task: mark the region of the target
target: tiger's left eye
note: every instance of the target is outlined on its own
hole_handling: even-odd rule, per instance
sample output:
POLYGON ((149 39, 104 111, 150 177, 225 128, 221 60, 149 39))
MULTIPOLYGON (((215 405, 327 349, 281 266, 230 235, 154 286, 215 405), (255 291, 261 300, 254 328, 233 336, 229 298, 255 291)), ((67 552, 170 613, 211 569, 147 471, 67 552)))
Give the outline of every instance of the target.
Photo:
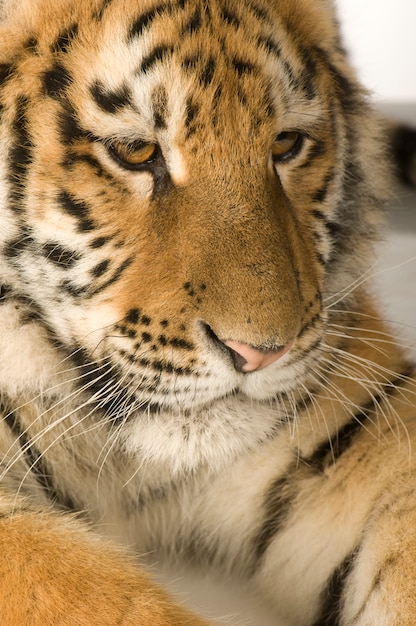
POLYGON ((158 145, 154 143, 150 143, 139 141, 130 143, 126 143, 119 141, 113 141, 108 148, 109 152, 113 159, 124 168, 134 170, 150 163, 156 158, 158 151, 158 145))
POLYGON ((272 157, 275 162, 280 162, 288 160, 298 154, 303 142, 303 137, 299 132, 293 131, 286 131, 278 134, 272 148, 272 157))

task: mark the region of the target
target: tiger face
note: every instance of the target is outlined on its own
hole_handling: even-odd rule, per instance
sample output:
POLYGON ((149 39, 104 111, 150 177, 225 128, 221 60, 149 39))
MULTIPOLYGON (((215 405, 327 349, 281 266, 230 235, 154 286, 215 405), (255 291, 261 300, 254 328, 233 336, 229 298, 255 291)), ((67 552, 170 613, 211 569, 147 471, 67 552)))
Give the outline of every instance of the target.
POLYGON ((345 61, 327 1, 288 0, 280 2, 223 0, 208 3, 197 0, 148 1, 121 0, 65 1, 65 9, 48 0, 40 0, 18 10, 19 36, 9 23, 2 34, 8 63, 3 65, 1 150, 2 216, 3 282, 17 293, 55 346, 79 368, 79 387, 112 421, 122 422, 134 442, 143 443, 143 425, 162 424, 167 438, 213 440, 219 428, 223 437, 237 437, 247 445, 270 435, 279 419, 278 412, 255 424, 224 418, 222 408, 230 402, 278 403, 296 388, 310 385, 310 373, 324 343, 329 304, 362 272, 376 221, 372 211, 384 194, 381 183, 371 189, 364 169, 382 167, 360 156, 360 146, 379 132, 370 119, 365 100, 345 61))

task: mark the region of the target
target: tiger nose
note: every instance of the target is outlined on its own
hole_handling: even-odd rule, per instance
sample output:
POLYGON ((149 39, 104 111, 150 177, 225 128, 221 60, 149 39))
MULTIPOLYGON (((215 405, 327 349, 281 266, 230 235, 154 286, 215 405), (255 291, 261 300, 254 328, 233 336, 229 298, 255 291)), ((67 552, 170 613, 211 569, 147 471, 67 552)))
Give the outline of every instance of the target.
POLYGON ((248 373, 264 369, 265 368, 285 355, 293 345, 293 341, 289 342, 285 345, 274 349, 263 349, 254 347, 237 341, 230 340, 223 342, 229 350, 232 357, 234 366, 236 370, 244 373, 248 373))

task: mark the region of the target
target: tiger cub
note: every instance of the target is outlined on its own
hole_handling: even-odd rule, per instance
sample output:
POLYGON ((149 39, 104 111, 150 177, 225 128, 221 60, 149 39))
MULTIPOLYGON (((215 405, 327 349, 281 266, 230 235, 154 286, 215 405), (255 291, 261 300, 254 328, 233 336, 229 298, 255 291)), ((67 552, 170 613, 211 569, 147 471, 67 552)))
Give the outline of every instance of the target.
POLYGON ((414 372, 380 317, 367 278, 377 248, 383 205, 391 186, 386 133, 345 58, 331 0, 1 0, 0 5, 0 406, 1 493, 0 504, 0 623, 4 625, 201 625, 205 622, 178 605, 143 574, 133 554, 151 553, 239 578, 261 592, 281 622, 293 626, 414 626, 416 611, 416 417, 414 372))

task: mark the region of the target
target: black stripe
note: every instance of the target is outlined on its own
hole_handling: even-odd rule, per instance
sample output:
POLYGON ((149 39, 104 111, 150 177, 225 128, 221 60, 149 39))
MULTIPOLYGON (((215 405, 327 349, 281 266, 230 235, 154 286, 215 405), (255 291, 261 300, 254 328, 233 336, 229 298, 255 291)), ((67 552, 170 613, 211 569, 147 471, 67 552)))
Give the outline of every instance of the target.
POLYGON ((314 622, 313 626, 340 626, 341 622, 342 602, 342 597, 348 577, 354 566, 355 559, 357 554, 357 550, 353 550, 333 572, 322 595, 322 607, 319 618, 314 622))
POLYGON ((315 254, 316 258, 318 262, 322 267, 326 268, 328 262, 325 258, 320 252, 316 251, 315 254))
POLYGON ((0 286, 0 304, 3 304, 9 300, 9 298, 13 292, 13 290, 10 286, 2 284, 0 286))
POLYGON ((61 63, 56 63, 52 68, 44 73, 43 78, 43 84, 46 94, 52 98, 56 99, 60 99, 69 85, 72 83, 72 78, 70 73, 61 63))
POLYGON ((121 86, 119 89, 115 90, 106 89, 102 83, 97 80, 90 88, 90 92, 95 102, 100 109, 108 113, 114 114, 120 109, 131 104, 131 93, 129 89, 126 85, 121 86))
POLYGON ((320 188, 313 194, 312 198, 313 202, 319 203, 323 203, 327 196, 329 189, 330 184, 333 182, 335 175, 334 171, 331 169, 325 178, 320 188))
POLYGON ((196 118, 198 117, 200 110, 200 105, 193 101, 191 97, 188 97, 186 104, 186 117, 184 123, 187 130, 186 136, 188 140, 197 130, 197 125, 196 118))
POLYGON ((317 209, 314 209, 312 212, 313 217, 323 222, 324 222, 327 220, 327 216, 321 211, 317 209))
MULTIPOLYGON (((82 163, 86 164, 94 170, 93 175, 104 179, 111 182, 114 186, 115 181, 111 174, 104 169, 98 159, 89 154, 85 154, 72 151, 68 151, 64 157, 62 162, 62 166, 67 169, 73 168, 75 164, 78 164, 82 163)), ((81 230, 88 230, 88 228, 85 228, 81 230)), ((89 225, 86 222, 85 226, 89 225)))
POLYGON ((52 242, 48 242, 42 246, 42 250, 45 258, 53 263, 58 267, 65 270, 72 268, 79 259, 81 258, 79 254, 72 250, 67 249, 57 243, 52 242))
MULTIPOLYGON (((58 288, 73 298, 85 298, 83 299, 91 298, 101 293, 113 284, 117 282, 123 274, 133 262, 134 258, 128 258, 120 264, 106 281, 101 284, 95 285, 95 283, 84 285, 77 285, 67 279, 62 281, 58 288)), ((91 271, 98 274, 106 272, 108 260, 98 265, 91 271)))
POLYGON ((185 56, 182 61, 181 64, 184 70, 186 71, 190 69, 195 70, 196 66, 202 61, 202 57, 200 53, 196 52, 197 53, 190 54, 185 56))
MULTIPOLYGON (((192 375, 195 376, 195 371, 190 367, 177 367, 172 363, 168 361, 154 360, 156 361, 144 358, 139 358, 132 356, 130 360, 132 363, 136 363, 147 369, 151 368, 159 373, 163 372, 176 375, 174 376, 188 376, 192 375)), ((151 388, 147 388, 148 390, 153 392, 158 390, 163 392, 163 389, 158 389, 158 379, 151 388)), ((152 405, 149 400, 145 406, 153 406, 153 413, 160 408, 158 404, 152 405)))
MULTIPOLYGON (((300 458, 296 463, 288 467, 284 476, 280 476, 272 482, 265 494, 263 503, 264 519, 262 526, 254 541, 255 568, 259 566, 260 561, 274 538, 286 521, 296 494, 297 485, 306 468, 313 471, 323 472, 327 468, 335 463, 350 447, 355 437, 361 430, 363 425, 375 410, 379 403, 383 401, 385 396, 381 395, 370 402, 332 438, 321 443, 309 457, 300 458)), ((386 386, 385 391, 388 396, 393 395, 401 385, 405 383, 408 377, 413 370, 409 368, 403 374, 386 386)), ((338 569, 333 576, 334 582, 339 574, 338 569)), ((321 623, 326 626, 326 621, 321 623)))
POLYGON ((194 34, 198 32, 201 28, 203 23, 202 21, 200 9, 198 7, 189 20, 184 26, 182 30, 182 35, 189 34, 194 34))
POLYGON ((0 63, 0 85, 3 86, 12 76, 15 68, 12 64, 8 64, 0 63))
POLYGON ((170 345, 175 348, 177 348, 181 350, 188 350, 190 351, 195 349, 195 346, 191 343, 184 339, 174 337, 168 341, 169 345, 170 345))
POLYGON ((386 401, 386 397, 391 398, 406 381, 411 370, 406 370, 404 374, 399 376, 384 387, 384 394, 379 394, 366 405, 330 439, 325 441, 318 445, 314 452, 308 457, 304 457, 303 460, 306 464, 321 472, 336 463, 345 452, 347 452, 353 443, 355 438, 361 431, 363 426, 376 412, 380 404, 386 401))
POLYGON ((4 251, 5 258, 11 259, 19 257, 23 252, 29 248, 34 244, 34 240, 31 235, 29 231, 22 229, 19 235, 16 239, 6 243, 4 251))
POLYGON ((17 99, 15 116, 12 125, 12 145, 9 152, 8 159, 8 180, 10 184, 9 201, 9 206, 14 212, 22 212, 22 201, 25 195, 27 174, 32 162, 33 143, 30 136, 27 115, 30 103, 26 97, 21 96, 17 99))
POLYGON ((338 254, 344 253, 350 255, 351 237, 356 235, 364 225, 366 229, 366 235, 370 241, 372 236, 377 232, 378 237, 378 228, 372 227, 368 221, 363 222, 362 210, 360 210, 362 203, 357 202, 357 197, 360 197, 360 192, 364 197, 368 194, 367 185, 364 174, 360 166, 357 162, 352 160, 355 156, 355 142, 350 132, 349 142, 350 142, 350 154, 347 155, 347 160, 344 167, 342 186, 342 197, 337 207, 337 215, 338 221, 342 223, 344 227, 344 232, 349 235, 339 242, 338 254))
POLYGON ((312 100, 316 95, 316 87, 314 83, 315 78, 317 73, 317 64, 313 56, 313 49, 308 48, 306 49, 300 50, 300 54, 305 67, 304 71, 302 73, 301 81, 302 89, 309 100, 312 100))
POLYGON ((186 114, 185 125, 188 129, 190 126, 195 120, 200 110, 200 108, 199 104, 194 102, 191 97, 189 97, 186 103, 186 114))
POLYGON ((300 166, 300 168, 309 168, 312 162, 316 159, 325 154, 326 150, 326 146, 324 141, 316 140, 311 147, 307 155, 307 161, 300 166))
POLYGON ((237 29, 240 25, 240 19, 235 13, 228 9, 224 8, 223 8, 220 15, 221 19, 227 23, 228 24, 233 26, 237 29))
POLYGON ((110 265, 110 261, 107 259, 98 264, 90 271, 91 275, 95 278, 98 278, 104 275, 108 270, 110 265))
POLYGON ((84 139, 88 137, 88 133, 81 128, 79 124, 77 115, 73 109, 66 103, 59 112, 57 118, 59 126, 61 142, 66 145, 71 145, 76 141, 80 139, 84 139))
POLYGON ((113 0, 103 0, 102 5, 99 9, 95 12, 93 17, 98 21, 102 21, 103 15, 106 9, 112 4, 113 0))
POLYGON ((323 225, 327 232, 327 233, 336 251, 343 241, 344 232, 343 229, 343 224, 328 220, 326 215, 321 211, 316 209, 312 211, 313 218, 314 217, 323 223, 323 225))
POLYGON ((25 50, 33 54, 38 54, 39 52, 39 44, 38 40, 34 37, 30 37, 29 39, 25 41, 24 46, 25 50))
MULTIPOLYGON (((362 615, 368 606, 371 605, 373 594, 380 594, 380 586, 384 588, 384 584, 383 578, 390 575, 389 569, 396 573, 401 571, 400 569, 403 564, 403 555, 396 550, 394 537, 393 542, 390 546, 390 550, 384 558, 383 562, 378 564, 377 570, 367 591, 366 596, 361 606, 350 623, 354 624, 358 624, 362 615)), ((415 487, 412 485, 403 491, 398 491, 393 497, 394 501, 388 501, 378 513, 376 519, 372 518, 369 525, 370 529, 370 537, 372 524, 378 524, 379 518, 386 514, 389 518, 393 517, 397 519, 405 518, 411 509, 408 502, 413 502, 416 491, 415 487)), ((405 481, 409 481, 409 473, 407 471, 402 477, 405 481)), ((364 537, 363 548, 366 548, 364 537)))
POLYGON ((78 34, 78 24, 74 22, 71 26, 60 33, 57 38, 52 44, 50 48, 53 53, 63 52, 66 53, 71 45, 73 40, 78 34))
POLYGON ((29 468, 34 477, 43 490, 49 500, 56 506, 65 510, 76 512, 77 508, 73 500, 68 496, 58 492, 53 480, 53 475, 46 463, 45 458, 41 453, 32 443, 26 432, 25 433, 15 412, 8 412, 5 407, 1 406, 0 408, 5 415, 4 420, 9 427, 19 444, 21 448, 29 468))
POLYGON ((346 111, 356 106, 358 100, 357 96, 360 97, 360 88, 354 83, 338 68, 333 64, 327 52, 317 46, 313 50, 314 54, 323 62, 329 74, 332 78, 341 104, 346 111))
POLYGON ((156 198, 159 195, 168 191, 174 186, 168 169, 166 163, 160 150, 158 152, 157 158, 153 161, 149 170, 152 175, 153 179, 153 186, 152 199, 156 198))
POLYGON ((112 237, 108 236, 103 236, 95 239, 89 244, 90 248, 94 249, 98 249, 104 246, 109 242, 111 241, 112 237))
POLYGON ((262 558, 276 534, 279 532, 285 521, 290 510, 295 493, 293 476, 296 470, 296 466, 294 465, 287 469, 286 475, 273 481, 264 496, 264 520, 261 528, 255 539, 254 552, 257 566, 262 558))
MULTIPOLYGON (((133 262, 134 258, 128 258, 120 264, 111 277, 106 281, 102 284, 88 291, 88 296, 92 297, 104 291, 113 284, 117 282, 123 274, 133 262)), ((98 268, 94 268, 97 270, 98 272, 98 268)), ((105 261, 102 265, 104 266, 105 261)))
POLYGON ((257 41, 260 47, 264 47, 267 51, 268 53, 273 55, 278 59, 280 59, 281 54, 281 50, 279 46, 270 38, 266 36, 259 36, 257 41))
POLYGON ((292 66, 287 60, 283 59, 281 60, 284 71, 285 74, 289 81, 290 87, 296 89, 300 90, 302 86, 301 85, 297 76, 296 75, 295 71, 292 66))
POLYGON ((156 63, 164 60, 167 56, 172 54, 174 49, 172 45, 159 45, 148 55, 143 59, 140 66, 139 73, 145 73, 152 69, 156 63))
POLYGON ((344 109, 348 109, 355 106, 357 102, 357 89, 355 85, 339 70, 333 65, 329 64, 328 68, 334 80, 338 90, 338 92, 341 97, 341 103, 344 109))
POLYGON ((244 76, 242 75, 253 73, 255 69, 255 67, 251 62, 244 60, 240 58, 234 57, 231 61, 232 66, 237 73, 238 73, 239 77, 244 76))
POLYGON ((133 39, 142 35, 144 30, 149 27, 156 18, 163 16, 164 13, 170 13, 172 9, 172 6, 170 2, 168 2, 156 6, 152 9, 145 13, 135 20, 129 31, 129 39, 133 39))
MULTIPOLYGON (((209 22, 211 21, 212 17, 212 15, 210 7, 208 2, 204 2, 202 6, 202 7, 204 14, 209 22)), ((186 1, 189 2, 189 0, 186 1)))
POLYGON ((157 86, 152 93, 151 101, 152 99, 153 116, 154 124, 156 129, 161 129, 167 127, 166 119, 168 115, 168 96, 165 87, 162 85, 157 86))
POLYGON ((71 359, 79 370, 79 375, 77 381, 80 388, 90 396, 91 400, 104 416, 109 419, 112 425, 116 426, 124 422, 129 413, 129 407, 134 404, 136 416, 138 411, 142 411, 148 414, 157 413, 160 408, 158 404, 142 400, 139 406, 128 389, 121 384, 125 378, 109 360, 102 360, 99 364, 90 359, 87 353, 81 348, 75 348, 70 354, 71 359))
POLYGON ((342 228, 341 225, 335 222, 327 221, 324 225, 328 232, 331 238, 335 241, 339 238, 342 232, 342 228))
POLYGON ((79 231, 89 231, 94 230, 96 226, 92 219, 89 216, 89 206, 84 202, 75 198, 65 191, 62 191, 59 195, 58 200, 60 207, 67 213, 78 220, 78 227, 79 231))
POLYGON ((266 118, 270 118, 275 117, 276 113, 274 102, 272 98, 267 94, 266 102, 265 111, 266 118))
MULTIPOLYGON (((297 335, 297 339, 301 338, 306 332, 311 330, 321 319, 321 312, 319 311, 309 320, 307 320, 297 335)), ((321 344, 322 339, 320 337, 313 345, 308 347, 306 353, 310 352, 313 346, 321 344)), ((301 359, 300 355, 296 358, 301 359)))
POLYGON ((210 57, 201 73, 200 78, 201 83, 204 87, 208 87, 211 83, 214 77, 216 67, 216 63, 214 57, 210 57))
POLYGON ((355 416, 353 420, 344 425, 331 439, 325 441, 318 446, 310 457, 304 459, 306 463, 321 472, 326 468, 334 464, 350 447, 356 435, 361 431, 362 427, 374 411, 374 407, 373 403, 369 403, 369 407, 355 416))
POLYGON ((58 290, 63 292, 70 296, 70 297, 74 299, 85 298, 87 291, 87 286, 83 285, 83 286, 74 285, 73 283, 68 280, 64 280, 58 287, 58 290))
POLYGON ((260 7, 256 4, 253 2, 247 2, 247 7, 253 12, 257 19, 261 21, 265 20, 269 22, 269 23, 273 22, 270 19, 268 14, 264 8, 260 7))
POLYGON ((26 296, 14 291, 13 287, 5 286, 1 287, 1 293, 4 301, 11 300, 19 305, 20 320, 21 325, 35 321, 41 322, 47 331, 49 336, 53 338, 53 334, 44 322, 44 316, 41 309, 33 301, 33 299, 26 297, 26 296))

